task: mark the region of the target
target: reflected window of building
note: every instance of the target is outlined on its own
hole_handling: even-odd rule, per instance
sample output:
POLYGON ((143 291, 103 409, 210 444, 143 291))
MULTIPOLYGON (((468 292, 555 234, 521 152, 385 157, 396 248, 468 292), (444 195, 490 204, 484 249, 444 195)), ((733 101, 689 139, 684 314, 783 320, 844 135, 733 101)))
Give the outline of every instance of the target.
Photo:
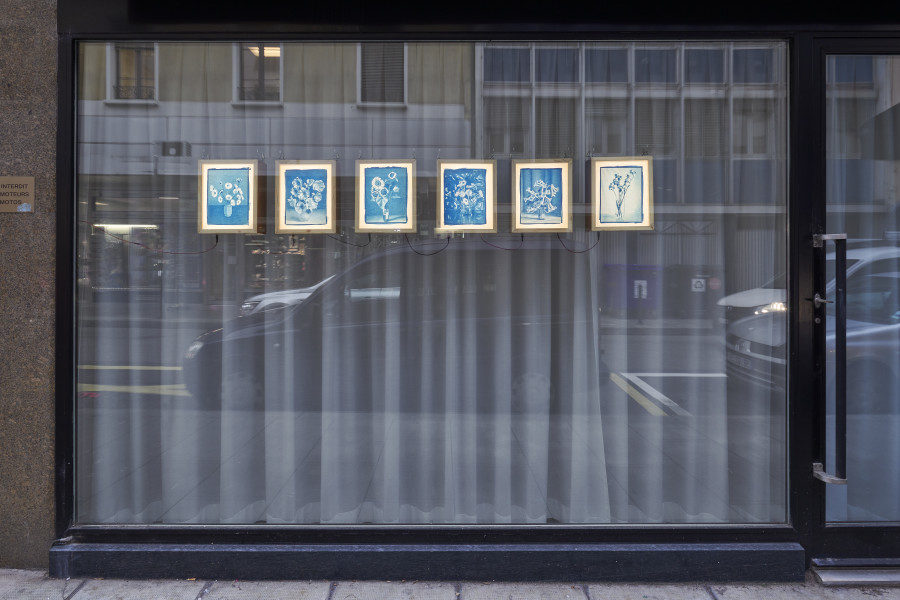
POLYGON ((585 113, 587 124, 588 147, 591 154, 606 155, 626 154, 628 135, 628 114, 629 104, 625 99, 605 98, 592 98, 586 102, 585 113))
POLYGON ((848 55, 846 56, 837 56, 829 61, 827 72, 828 83, 833 84, 848 84, 865 85, 872 86, 874 79, 874 62, 872 56, 858 56, 848 55))
POLYGON ((707 84, 724 83, 725 79, 724 62, 724 51, 720 49, 703 49, 687 48, 684 56, 685 68, 685 83, 703 83, 707 84))
POLYGON ((736 98, 733 103, 733 152, 737 155, 749 156, 770 154, 775 151, 776 131, 775 126, 776 108, 774 100, 762 98, 736 98))
POLYGON ((635 83, 676 83, 678 79, 677 70, 677 51, 673 49, 635 49, 635 83))
POLYGON ((108 44, 108 77, 109 87, 107 97, 112 100, 135 101, 153 101, 157 99, 156 43, 146 43, 124 42, 108 44))
POLYGON ((486 83, 492 82, 509 83, 525 83, 531 81, 531 49, 524 48, 487 47, 484 51, 484 79, 486 83))
POLYGON ((585 78, 587 83, 625 83, 629 81, 628 66, 628 50, 623 48, 590 48, 585 50, 585 78))
POLYGON ((762 84, 775 83, 775 68, 776 62, 774 50, 767 48, 736 48, 733 52, 733 67, 732 76, 735 84, 762 84))
POLYGON ((235 102, 280 102, 282 98, 282 46, 278 44, 265 44, 260 42, 236 45, 235 50, 237 66, 235 73, 235 102))
POLYGON ((580 51, 576 48, 570 48, 562 49, 552 48, 550 49, 539 49, 535 51, 535 59, 536 65, 535 78, 538 83, 578 83, 580 79, 580 51))
POLYGON ((492 155, 522 155, 525 151, 526 140, 529 136, 531 119, 530 103, 527 99, 517 98, 485 98, 485 137, 488 151, 492 155))
POLYGON ((407 48, 405 43, 360 43, 358 47, 358 103, 363 104, 405 104, 407 95, 407 80, 406 76, 407 48))

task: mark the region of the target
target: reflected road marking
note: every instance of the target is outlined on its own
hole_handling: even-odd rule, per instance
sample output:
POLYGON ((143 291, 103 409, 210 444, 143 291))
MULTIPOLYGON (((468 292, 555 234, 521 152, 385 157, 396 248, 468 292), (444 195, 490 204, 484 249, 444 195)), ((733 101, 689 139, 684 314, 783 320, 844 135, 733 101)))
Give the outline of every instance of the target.
MULTIPOLYGON (((191 396, 183 384, 141 385, 118 385, 79 383, 77 387, 77 392, 108 392, 187 397, 191 396)), ((182 371, 182 366, 129 365, 78 365, 78 370, 109 371, 182 371)))
MULTIPOLYGON (((653 375, 665 376, 665 374, 646 374, 622 373, 622 377, 634 384, 661 404, 667 407, 679 416, 691 416, 691 413, 685 410, 672 400, 641 379, 640 375, 648 376, 653 375)), ((688 375, 686 374, 678 374, 681 375, 688 375)))
POLYGON ((77 392, 114 392, 153 395, 178 396, 189 397, 190 395, 182 384, 136 386, 126 385, 81 384, 77 384, 77 392))
POLYGON ((98 365, 78 365, 78 369, 89 370, 135 370, 158 371, 179 371, 183 368, 179 366, 149 366, 127 365, 116 365, 112 366, 98 365))
POLYGON ((665 412, 648 399, 616 373, 610 373, 610 379, 640 405, 651 414, 657 416, 666 416, 665 412))

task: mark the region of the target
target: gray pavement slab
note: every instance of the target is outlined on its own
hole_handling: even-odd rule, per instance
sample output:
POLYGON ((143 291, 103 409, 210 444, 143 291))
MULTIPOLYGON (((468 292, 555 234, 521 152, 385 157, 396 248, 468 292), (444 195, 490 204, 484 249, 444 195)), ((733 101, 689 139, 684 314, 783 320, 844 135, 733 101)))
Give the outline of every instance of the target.
POLYGON ((382 600, 386 599, 399 600, 458 600, 457 589, 455 583, 435 582, 385 582, 363 581, 337 582, 329 600, 382 600))
POLYGON ((765 598, 767 600, 806 600, 810 599, 825 600, 870 600, 877 598, 884 600, 900 600, 900 588, 851 586, 841 587, 826 587, 810 581, 800 584, 713 585, 709 587, 715 600, 757 600, 765 598))
POLYGON ((592 584, 588 586, 589 600, 715 600, 711 594, 707 585, 697 584, 592 584))
POLYGON ((586 589, 584 585, 575 583, 462 583, 460 590, 460 600, 508 600, 512 598, 516 600, 586 600, 586 589))
POLYGON ((0 569, 0 600, 33 600, 49 598, 57 599, 64 598, 78 585, 64 580, 49 578, 46 572, 28 570, 0 569))
POLYGON ((823 586, 808 575, 806 582, 789 584, 695 583, 680 584, 528 583, 385 581, 245 581, 76 579, 66 580, 50 578, 45 571, 0 569, 0 600, 278 600, 625 600, 870 600, 875 597, 884 600, 900 600, 900 587, 854 586, 832 587, 823 586))
POLYGON ((332 589, 337 585, 326 581, 238 581, 217 581, 212 583, 207 594, 203 596, 201 600, 246 600, 250 599, 281 600, 327 600, 330 596, 332 589))
POLYGON ((85 585, 73 584, 76 580, 72 579, 69 587, 72 600, 164 600, 195 600, 201 593, 204 587, 204 582, 193 580, 136 580, 92 579, 82 580, 85 585))

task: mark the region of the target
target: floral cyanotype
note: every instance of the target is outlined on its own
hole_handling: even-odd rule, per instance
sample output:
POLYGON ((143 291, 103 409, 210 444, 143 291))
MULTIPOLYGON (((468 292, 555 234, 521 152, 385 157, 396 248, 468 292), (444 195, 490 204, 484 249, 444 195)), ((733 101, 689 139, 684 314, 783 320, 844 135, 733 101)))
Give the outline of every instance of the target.
POLYGON ((248 200, 250 188, 250 168, 209 168, 207 176, 207 215, 206 220, 208 225, 250 225, 250 209, 248 200))

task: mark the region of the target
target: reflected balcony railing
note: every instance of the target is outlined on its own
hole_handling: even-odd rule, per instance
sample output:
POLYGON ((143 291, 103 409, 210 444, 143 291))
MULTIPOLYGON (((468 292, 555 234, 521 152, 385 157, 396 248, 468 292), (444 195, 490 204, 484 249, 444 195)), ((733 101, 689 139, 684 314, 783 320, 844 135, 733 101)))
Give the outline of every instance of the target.
POLYGON ((155 86, 125 85, 114 86, 115 98, 123 100, 151 100, 155 99, 155 86))

